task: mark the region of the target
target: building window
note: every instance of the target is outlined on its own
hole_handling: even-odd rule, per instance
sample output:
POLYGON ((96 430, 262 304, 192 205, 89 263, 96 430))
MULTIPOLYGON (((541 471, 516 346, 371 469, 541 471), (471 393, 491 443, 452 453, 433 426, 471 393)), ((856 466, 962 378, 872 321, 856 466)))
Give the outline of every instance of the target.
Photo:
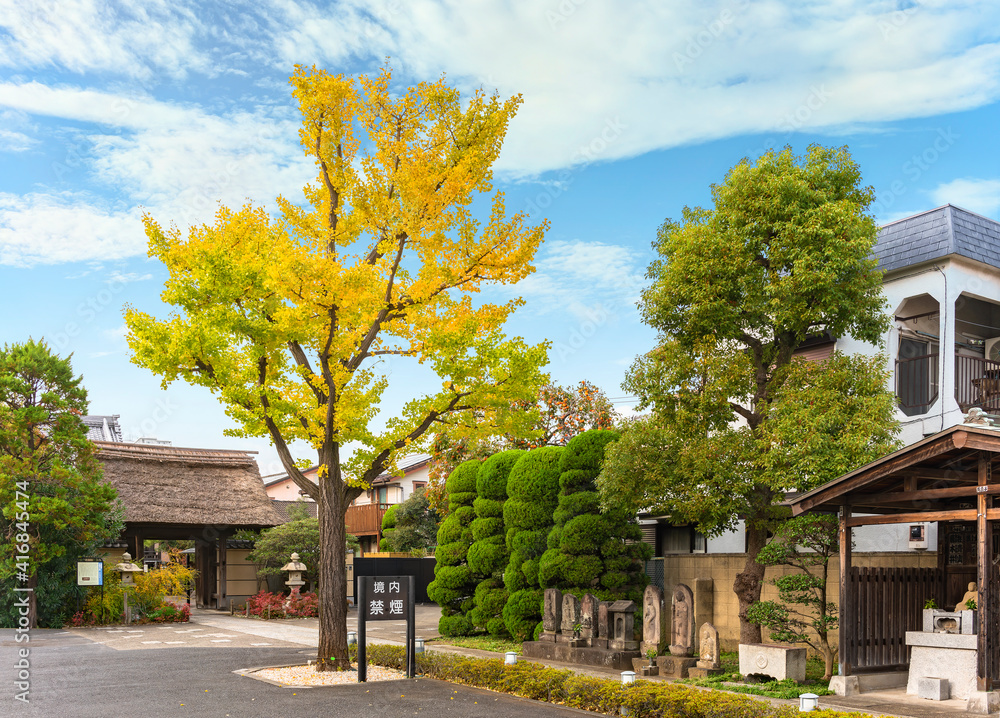
POLYGON ((705 536, 697 531, 691 526, 679 526, 661 525, 660 540, 661 555, 676 554, 707 553, 707 541, 705 536))
POLYGON ((427 485, 427 481, 414 481, 412 484, 412 489, 414 493, 419 489, 425 489, 427 485))
POLYGON ((388 503, 388 487, 378 487, 374 492, 375 503, 383 504, 388 503))

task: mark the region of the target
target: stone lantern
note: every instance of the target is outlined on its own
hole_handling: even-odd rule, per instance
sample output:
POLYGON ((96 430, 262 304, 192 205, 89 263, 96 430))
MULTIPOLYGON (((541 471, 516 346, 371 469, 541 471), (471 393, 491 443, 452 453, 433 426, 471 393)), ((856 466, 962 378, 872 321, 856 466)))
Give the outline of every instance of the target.
POLYGON ((132 556, 127 552, 122 555, 122 562, 116 565, 116 569, 121 573, 121 585, 128 586, 134 585, 134 581, 133 574, 143 572, 143 568, 138 566, 132 562, 132 556))
POLYGON ((123 609, 125 616, 125 622, 130 624, 131 618, 128 603, 128 588, 134 585, 134 579, 133 574, 143 572, 143 568, 138 566, 131 561, 131 555, 126 551, 122 557, 122 562, 116 565, 116 569, 121 573, 121 583, 123 587, 123 609))
POLYGON ((306 565, 300 562, 298 553, 292 553, 290 562, 284 566, 280 570, 289 572, 289 579, 284 583, 291 588, 291 598, 298 594, 301 587, 306 583, 302 578, 302 573, 307 570, 306 565))

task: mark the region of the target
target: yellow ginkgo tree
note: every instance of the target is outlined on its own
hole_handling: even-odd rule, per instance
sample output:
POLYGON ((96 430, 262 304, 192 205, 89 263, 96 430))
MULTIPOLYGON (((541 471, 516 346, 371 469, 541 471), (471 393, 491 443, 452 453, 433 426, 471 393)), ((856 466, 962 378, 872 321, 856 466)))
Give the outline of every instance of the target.
POLYGON ((319 671, 349 666, 346 636, 345 514, 350 502, 434 430, 456 422, 469 424, 466 431, 490 433, 527 424, 510 408, 533 397, 545 380, 546 347, 503 335, 503 324, 522 299, 494 305, 474 297, 486 284, 514 284, 534 270, 530 263, 548 226, 529 226, 523 213, 508 214, 501 191, 474 211, 472 201, 493 191, 491 168, 521 97, 504 100, 478 92, 464 99, 442 80, 394 89, 389 67, 372 76, 346 77, 299 66, 290 81, 302 116, 300 139, 305 154, 316 162, 317 179, 305 187, 302 205, 279 196, 277 217, 258 207, 220 208, 212 224, 181 231, 144 218, 150 253, 170 271, 162 297, 175 310, 163 320, 127 307, 126 320, 134 362, 163 377, 164 386, 178 378, 213 390, 237 424, 232 435, 270 437, 290 478, 318 503, 321 538, 319 671), (440 390, 408 399, 401 409, 389 412, 382 401, 390 381, 387 360, 420 362, 440 377, 440 390), (319 462, 318 485, 305 478, 299 467, 319 462))

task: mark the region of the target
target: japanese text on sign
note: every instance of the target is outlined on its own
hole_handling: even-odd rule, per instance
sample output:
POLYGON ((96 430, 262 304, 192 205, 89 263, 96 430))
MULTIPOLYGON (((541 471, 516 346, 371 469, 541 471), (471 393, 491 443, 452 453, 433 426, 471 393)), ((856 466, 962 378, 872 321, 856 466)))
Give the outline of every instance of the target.
POLYGON ((396 578, 362 577, 358 580, 371 582, 366 591, 366 599, 363 609, 366 620, 406 620, 407 592, 407 583, 396 578))

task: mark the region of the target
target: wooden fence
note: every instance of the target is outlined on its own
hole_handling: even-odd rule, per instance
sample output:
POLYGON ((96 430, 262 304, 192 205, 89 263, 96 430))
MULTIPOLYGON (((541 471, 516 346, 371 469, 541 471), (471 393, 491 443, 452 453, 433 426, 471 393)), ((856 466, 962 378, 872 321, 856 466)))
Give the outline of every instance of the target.
POLYGON ((850 663, 856 673, 897 670, 904 670, 909 665, 909 649, 905 643, 905 632, 922 630, 922 612, 925 601, 934 598, 940 606, 944 597, 944 574, 940 568, 894 568, 852 567, 850 586, 854 594, 855 613, 853 630, 847 632, 847 645, 840 645, 841 661, 850 663))

